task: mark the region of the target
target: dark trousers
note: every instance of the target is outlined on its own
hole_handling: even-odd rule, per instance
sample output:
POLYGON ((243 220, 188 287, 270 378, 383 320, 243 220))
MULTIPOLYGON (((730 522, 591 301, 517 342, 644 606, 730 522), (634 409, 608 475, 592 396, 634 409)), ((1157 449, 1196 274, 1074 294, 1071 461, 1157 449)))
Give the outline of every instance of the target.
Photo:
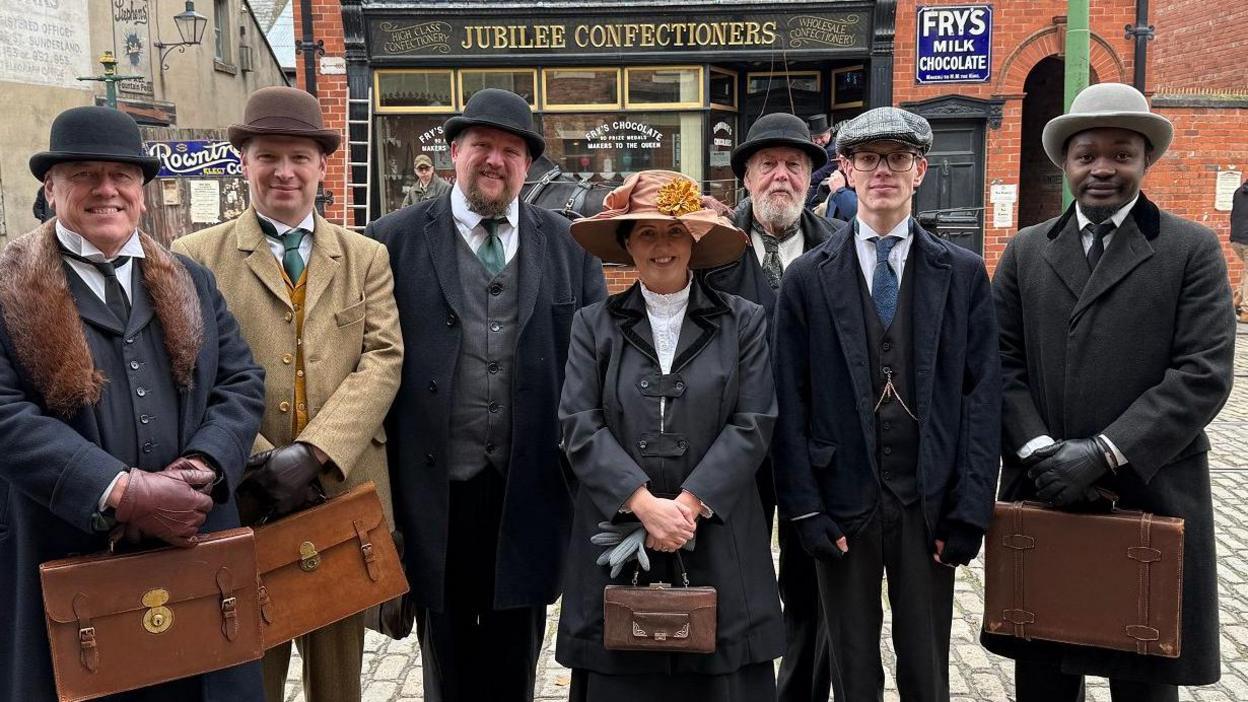
MULTIPOLYGON (((1017 702, 1083 702, 1085 698, 1084 676, 1062 673, 1059 664, 1032 660, 1017 660, 1015 670, 1016 696, 1017 702)), ((1177 702, 1179 698, 1177 685, 1120 680, 1110 678, 1111 699, 1115 702, 1177 702)))
POLYGON ((533 702, 537 664, 544 632, 546 610, 544 606, 497 610, 493 608, 495 558, 506 482, 494 469, 487 469, 470 480, 450 483, 449 520, 446 572, 446 594, 442 611, 424 610, 417 613, 417 631, 421 646, 425 698, 427 702, 533 702))
POLYGON ((933 562, 934 547, 918 504, 906 507, 885 489, 875 513, 859 532, 848 539, 848 552, 836 561, 817 560, 816 569, 832 660, 832 686, 836 702, 863 702, 883 699, 884 676, 880 645, 883 614, 881 606, 882 579, 887 572, 888 593, 892 611, 892 635, 897 657, 896 679, 902 702, 947 702, 949 698, 949 649, 955 569, 933 562))
POLYGON ((777 702, 827 702, 831 685, 831 664, 826 631, 820 606, 818 582, 814 560, 802 547, 792 523, 781 519, 778 535, 780 554, 778 585, 783 607, 783 617, 786 634, 786 650, 780 665, 777 682, 777 702))

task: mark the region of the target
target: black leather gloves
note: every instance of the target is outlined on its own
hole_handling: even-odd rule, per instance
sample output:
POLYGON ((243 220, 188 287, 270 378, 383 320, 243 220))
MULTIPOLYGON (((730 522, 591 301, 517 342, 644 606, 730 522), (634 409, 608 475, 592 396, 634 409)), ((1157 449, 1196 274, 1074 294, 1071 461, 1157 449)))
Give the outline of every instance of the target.
POLYGON ((983 536, 983 531, 976 527, 959 521, 951 521, 939 526, 936 531, 937 538, 945 542, 939 556, 940 563, 950 566, 966 566, 978 554, 983 536))
POLYGON ((148 472, 133 467, 128 474, 128 482, 115 510, 116 520, 125 526, 124 533, 135 541, 142 537, 156 538, 176 546, 187 547, 194 545, 196 534, 214 505, 213 500, 187 481, 164 472, 148 472))
POLYGON ((255 469, 248 474, 247 479, 261 489, 272 503, 273 516, 281 516, 289 513, 316 499, 319 492, 313 483, 325 467, 317 458, 310 445, 297 442, 250 456, 248 468, 255 469))
POLYGON ((797 532, 803 548, 813 557, 828 560, 843 558, 844 552, 837 546, 837 541, 844 537, 842 530, 828 515, 823 513, 792 521, 793 526, 797 532))
POLYGON ((1081 502, 1091 502, 1099 498, 1093 484, 1111 470, 1106 455, 1108 448, 1098 436, 1092 438, 1067 440, 1039 449, 1034 453, 1041 458, 1028 470, 1028 477, 1034 481, 1037 488, 1037 497, 1058 507, 1066 507, 1081 502))

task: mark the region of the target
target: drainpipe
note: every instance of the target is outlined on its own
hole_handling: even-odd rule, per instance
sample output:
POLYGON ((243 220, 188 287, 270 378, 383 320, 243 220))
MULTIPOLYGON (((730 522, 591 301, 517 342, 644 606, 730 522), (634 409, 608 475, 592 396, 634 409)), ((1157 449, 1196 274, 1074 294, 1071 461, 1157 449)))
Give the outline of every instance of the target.
MULTIPOLYGON (((1089 10, 1090 0, 1068 0, 1067 23, 1065 47, 1064 113, 1068 112, 1076 95, 1088 85, 1090 72, 1089 51, 1090 47, 1089 10)), ((1073 199, 1067 182, 1063 189, 1063 208, 1068 207, 1073 199)))
POLYGON ((314 96, 317 96, 316 75, 316 57, 324 53, 324 41, 314 39, 314 22, 312 0, 300 0, 302 36, 296 47, 296 53, 303 55, 305 72, 305 90, 314 96))
POLYGON ((1134 74, 1133 81, 1134 87, 1143 93, 1146 87, 1147 42, 1155 37, 1155 27, 1148 24, 1148 15, 1149 5, 1148 0, 1136 0, 1136 13, 1135 26, 1127 25, 1125 28, 1126 38, 1134 41, 1134 74))

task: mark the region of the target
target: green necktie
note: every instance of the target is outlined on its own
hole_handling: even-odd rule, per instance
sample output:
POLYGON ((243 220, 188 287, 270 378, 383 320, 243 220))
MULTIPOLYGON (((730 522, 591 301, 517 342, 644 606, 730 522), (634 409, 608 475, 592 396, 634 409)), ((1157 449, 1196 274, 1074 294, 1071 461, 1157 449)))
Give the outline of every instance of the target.
POLYGON ((282 235, 277 235, 274 225, 266 220, 258 217, 259 225, 267 236, 282 241, 284 252, 282 260, 284 269, 292 284, 297 284, 305 268, 305 263, 299 249, 305 235, 310 234, 307 230, 300 228, 292 228, 282 235))
POLYGON ((503 245, 497 231, 500 224, 507 221, 501 218, 490 218, 480 220, 480 225, 487 232, 487 237, 475 253, 491 276, 495 276, 505 267, 505 254, 503 245))

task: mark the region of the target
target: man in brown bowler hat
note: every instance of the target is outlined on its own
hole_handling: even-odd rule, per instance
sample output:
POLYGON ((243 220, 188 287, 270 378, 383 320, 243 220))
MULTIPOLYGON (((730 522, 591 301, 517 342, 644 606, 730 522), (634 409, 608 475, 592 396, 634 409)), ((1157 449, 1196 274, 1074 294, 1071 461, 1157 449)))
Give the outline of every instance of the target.
MULTIPOLYGON (((266 371, 266 408, 239 497, 244 524, 281 516, 304 507, 318 486, 331 496, 367 481, 374 482, 390 523, 390 495, 382 422, 397 389, 403 353, 388 255, 380 244, 327 221, 314 212, 315 194, 326 173, 327 156, 339 147, 339 133, 322 127, 320 106, 312 95, 291 87, 269 87, 252 94, 245 109, 244 123, 229 127, 229 140, 241 153, 252 205, 237 219, 179 239, 173 246, 211 269, 256 358, 266 371)), ((351 702, 359 700, 365 624, 361 613, 295 640, 303 658, 305 695, 308 702, 351 702)), ((266 700, 282 701, 290 654, 289 642, 267 651, 263 662, 266 700)))

